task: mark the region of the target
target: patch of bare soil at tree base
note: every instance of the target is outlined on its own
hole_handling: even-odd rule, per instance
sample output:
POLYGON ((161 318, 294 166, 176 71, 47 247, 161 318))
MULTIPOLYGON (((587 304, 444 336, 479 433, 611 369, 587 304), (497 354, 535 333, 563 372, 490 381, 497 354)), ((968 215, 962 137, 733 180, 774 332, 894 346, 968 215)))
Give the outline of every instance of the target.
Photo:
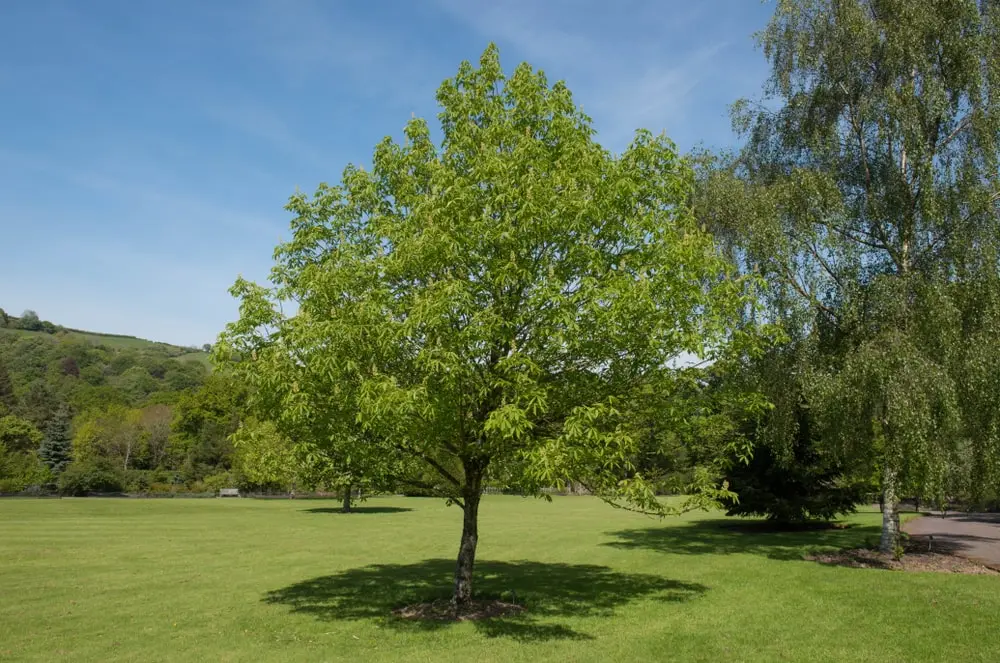
POLYGON ((429 602, 412 604, 393 610, 393 614, 399 618, 412 620, 449 621, 467 621, 514 616, 524 611, 523 606, 498 600, 485 600, 473 601, 470 606, 457 611, 452 603, 448 599, 429 602))
POLYGON ((894 555, 867 548, 850 549, 807 556, 808 560, 836 566, 917 572, 937 572, 982 575, 1000 575, 1000 571, 972 560, 944 552, 935 552, 932 544, 925 539, 911 538, 904 545, 905 554, 898 560, 894 555))

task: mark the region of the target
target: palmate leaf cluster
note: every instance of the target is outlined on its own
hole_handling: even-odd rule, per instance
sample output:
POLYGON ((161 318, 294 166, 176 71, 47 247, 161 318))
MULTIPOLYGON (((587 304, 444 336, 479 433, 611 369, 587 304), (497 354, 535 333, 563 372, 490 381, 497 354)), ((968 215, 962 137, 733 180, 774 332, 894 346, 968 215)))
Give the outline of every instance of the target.
POLYGON ((634 467, 637 448, 629 413, 650 380, 669 375, 669 361, 685 353, 706 357, 727 351, 732 322, 749 300, 747 280, 736 277, 688 209, 693 174, 668 140, 640 130, 625 152, 614 156, 594 141, 594 130, 565 87, 524 64, 505 77, 495 48, 489 47, 476 68, 467 63, 439 88, 441 139, 436 143, 425 120, 410 120, 402 144, 388 138, 376 146, 370 170, 349 165, 340 182, 290 199, 293 239, 278 247, 270 288, 240 280, 232 290, 241 301, 241 319, 229 326, 215 350, 252 389, 255 407, 292 439, 318 441, 366 475, 396 472, 399 463, 415 463, 440 475, 453 498, 466 490, 469 467, 528 491, 574 479, 601 493, 657 510, 652 487, 634 467))

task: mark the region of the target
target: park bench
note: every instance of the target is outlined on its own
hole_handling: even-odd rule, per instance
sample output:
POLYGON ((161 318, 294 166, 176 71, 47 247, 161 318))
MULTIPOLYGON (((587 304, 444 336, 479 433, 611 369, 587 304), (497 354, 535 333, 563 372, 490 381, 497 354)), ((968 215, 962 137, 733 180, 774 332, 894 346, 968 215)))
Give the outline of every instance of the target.
POLYGON ((235 488, 223 488, 219 490, 219 497, 240 497, 239 489, 235 488))

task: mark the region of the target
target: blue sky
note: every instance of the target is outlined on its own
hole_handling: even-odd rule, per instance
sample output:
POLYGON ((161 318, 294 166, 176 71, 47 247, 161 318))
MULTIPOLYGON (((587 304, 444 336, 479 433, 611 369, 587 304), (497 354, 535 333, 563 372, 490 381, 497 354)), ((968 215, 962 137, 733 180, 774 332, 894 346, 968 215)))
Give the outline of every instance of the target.
POLYGON ((419 2, 307 0, 87 0, 5 0, 0 7, 0 306, 16 315, 28 307, 57 324, 186 344, 211 342, 237 309, 227 290, 238 275, 265 280, 275 244, 288 234, 284 202, 297 188, 311 192, 320 181, 335 181, 346 163, 368 163, 373 146, 385 135, 398 136, 411 113, 433 119, 435 88, 465 59, 475 60, 490 40, 498 43, 507 70, 524 60, 567 82, 609 149, 622 149, 637 126, 665 132, 683 148, 732 145, 726 106, 738 97, 757 95, 767 67, 750 36, 765 24, 773 5, 755 0, 624 0, 600 2, 561 0, 426 0, 419 2))

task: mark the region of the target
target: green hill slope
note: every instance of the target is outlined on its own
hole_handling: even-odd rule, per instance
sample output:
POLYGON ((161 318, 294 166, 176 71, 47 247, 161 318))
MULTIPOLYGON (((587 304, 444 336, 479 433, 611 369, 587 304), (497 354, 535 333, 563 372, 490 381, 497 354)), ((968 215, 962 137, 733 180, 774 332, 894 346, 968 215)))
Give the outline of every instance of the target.
POLYGON ((46 328, 35 330, 21 328, 22 319, 11 316, 7 316, 6 326, 0 318, 0 333, 14 334, 28 336, 43 336, 84 341, 97 346, 102 346, 113 349, 156 350, 168 357, 184 361, 193 360, 209 365, 208 354, 199 348, 181 346, 125 335, 111 334, 61 327, 44 322, 46 328))
POLYGON ((228 486, 233 448, 228 438, 239 423, 239 388, 222 372, 211 372, 206 351, 128 336, 67 329, 27 314, 20 318, 0 317, 0 397, 0 494, 46 489, 56 483, 65 494, 148 490, 155 484, 168 491, 186 487, 204 492, 204 478, 222 473, 220 480, 228 486))

